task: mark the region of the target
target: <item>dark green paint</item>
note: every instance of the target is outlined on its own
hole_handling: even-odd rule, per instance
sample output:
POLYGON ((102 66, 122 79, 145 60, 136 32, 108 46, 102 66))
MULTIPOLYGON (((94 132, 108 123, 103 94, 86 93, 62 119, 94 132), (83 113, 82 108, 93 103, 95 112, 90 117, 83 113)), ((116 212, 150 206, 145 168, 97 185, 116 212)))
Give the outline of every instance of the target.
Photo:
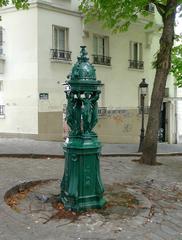
POLYGON ((86 50, 82 45, 80 55, 77 62, 74 66, 67 82, 66 83, 67 87, 66 94, 67 102, 66 117, 67 123, 70 129, 69 135, 64 144, 65 164, 64 175, 61 184, 61 192, 60 199, 63 203, 66 209, 69 209, 75 211, 80 211, 92 208, 100 208, 104 206, 106 202, 103 196, 104 190, 100 175, 100 162, 99 158, 101 151, 101 144, 98 139, 96 134, 92 131, 98 120, 98 105, 97 101, 99 98, 100 92, 99 87, 102 83, 96 80, 96 75, 94 67, 89 63, 86 50))

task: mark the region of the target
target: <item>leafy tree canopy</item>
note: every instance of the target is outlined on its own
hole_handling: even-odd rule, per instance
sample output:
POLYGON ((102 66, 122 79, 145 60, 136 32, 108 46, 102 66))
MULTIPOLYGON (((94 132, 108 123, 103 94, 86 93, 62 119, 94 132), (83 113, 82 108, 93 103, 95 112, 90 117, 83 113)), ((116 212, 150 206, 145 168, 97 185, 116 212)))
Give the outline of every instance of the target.
POLYGON ((172 61, 171 72, 172 72, 174 76, 176 81, 176 85, 179 87, 182 87, 182 44, 178 44, 180 45, 173 47, 172 52, 172 61))
MULTIPOLYGON (((129 26, 131 23, 136 21, 140 15, 146 16, 150 13, 147 10, 146 6, 151 3, 155 5, 159 13, 162 17, 164 17, 169 14, 171 10, 168 4, 168 0, 134 0, 136 1, 130 0, 114 0, 110 1, 106 0, 82 0, 82 2, 80 6, 80 10, 85 14, 85 20, 88 21, 94 18, 95 18, 102 21, 105 27, 112 29, 114 33, 115 32, 123 31, 127 30, 129 26)), ((182 0, 177 0, 177 4, 182 7, 182 0)), ((150 22, 145 26, 148 27, 150 26, 154 23, 150 22)))
POLYGON ((6 6, 10 4, 16 5, 14 6, 18 9, 28 9, 29 4, 28 1, 29 0, 10 0, 12 1, 8 0, 0 0, 0 7, 6 6))
POLYGON ((102 20, 104 26, 109 28, 113 30, 113 32, 126 31, 131 23, 136 21, 139 13, 146 16, 149 13, 146 11, 146 7, 149 1, 145 0, 136 1, 130 0, 115 0, 111 1, 103 0, 83 0, 80 6, 80 10, 85 14, 85 21, 89 21, 94 18, 97 18, 98 20, 102 20))
MULTIPOLYGON (((85 21, 87 22, 94 19, 94 18, 102 21, 104 26, 110 29, 114 32, 126 31, 131 23, 137 21, 138 17, 142 15, 142 16, 146 17, 150 14, 147 10, 146 6, 151 3, 155 5, 158 11, 162 18, 165 18, 165 16, 169 15, 172 9, 168 5, 168 0, 134 0, 136 1, 130 0, 114 0, 110 1, 106 0, 83 0, 80 6, 80 10, 85 14, 85 21)), ((182 87, 182 45, 180 45, 173 47, 172 54, 172 63, 171 70, 176 80, 176 84, 178 87, 182 87)), ((182 0, 177 0, 177 8, 178 16, 182 18, 182 0)), ((145 26, 145 28, 151 27, 153 25, 153 21, 149 21, 145 26)), ((179 43, 179 35, 177 40, 179 43)), ((182 37, 181 40, 182 43, 182 37)))

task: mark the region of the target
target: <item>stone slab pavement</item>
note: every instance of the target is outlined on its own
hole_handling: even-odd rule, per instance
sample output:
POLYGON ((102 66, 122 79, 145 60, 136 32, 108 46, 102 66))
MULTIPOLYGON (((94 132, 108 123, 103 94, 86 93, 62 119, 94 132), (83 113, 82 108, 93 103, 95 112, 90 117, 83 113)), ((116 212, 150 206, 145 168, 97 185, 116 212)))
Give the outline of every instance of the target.
POLYGON ((164 156, 157 159, 163 165, 151 166, 141 165, 133 160, 133 157, 101 157, 101 173, 104 184, 123 184, 128 188, 130 192, 136 193, 146 199, 150 204, 135 217, 120 219, 112 219, 108 220, 97 214, 86 216, 75 222, 65 222, 65 220, 53 221, 43 224, 40 219, 36 218, 31 211, 24 215, 9 208, 4 201, 4 195, 7 190, 20 183, 35 180, 55 178, 61 178, 64 170, 64 160, 59 158, 48 158, 40 159, 22 158, 0 157, 0 240, 94 240, 125 240, 129 239, 134 240, 182 240, 182 161, 181 156, 164 156))
MULTIPOLYGON (((0 138, 0 154, 33 154, 54 155, 56 156, 63 155, 63 142, 49 141, 41 141, 29 139, 19 138, 0 138)), ((125 155, 130 154, 137 155, 138 148, 138 144, 101 144, 103 145, 102 150, 102 154, 105 155, 125 155)), ((174 153, 182 154, 182 144, 175 144, 159 143, 158 146, 158 153, 161 154, 176 154, 174 153)))

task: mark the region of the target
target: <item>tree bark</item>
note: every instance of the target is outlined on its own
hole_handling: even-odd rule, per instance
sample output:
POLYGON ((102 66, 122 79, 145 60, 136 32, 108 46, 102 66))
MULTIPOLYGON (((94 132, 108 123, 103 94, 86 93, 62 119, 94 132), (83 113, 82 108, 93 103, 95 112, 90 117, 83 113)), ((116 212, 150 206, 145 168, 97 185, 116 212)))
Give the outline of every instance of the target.
POLYGON ((155 165, 156 163, 157 146, 158 138, 158 133, 160 117, 161 106, 163 101, 167 77, 169 73, 171 64, 171 51, 173 46, 174 36, 175 15, 176 15, 177 0, 168 0, 166 6, 165 12, 162 16, 163 24, 163 28, 162 35, 160 39, 160 47, 156 62, 156 72, 154 81, 154 85, 151 98, 151 103, 149 113, 148 123, 147 125, 143 148, 143 152, 139 162, 150 165, 155 165))

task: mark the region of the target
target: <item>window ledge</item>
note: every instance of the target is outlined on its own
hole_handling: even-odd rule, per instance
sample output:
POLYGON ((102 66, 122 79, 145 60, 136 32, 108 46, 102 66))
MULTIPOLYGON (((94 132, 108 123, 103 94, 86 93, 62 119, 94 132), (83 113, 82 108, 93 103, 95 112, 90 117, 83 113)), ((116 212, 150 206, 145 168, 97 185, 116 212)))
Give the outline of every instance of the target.
POLYGON ((101 65, 103 64, 98 64, 92 63, 93 66, 98 67, 103 67, 108 69, 112 69, 112 66, 110 65, 103 65, 105 64, 101 65))
POLYGON ((128 66, 128 70, 131 71, 145 72, 144 71, 144 69, 133 68, 129 68, 128 66))
POLYGON ((63 60, 55 59, 51 59, 51 63, 59 63, 68 64, 72 64, 72 61, 63 60))

